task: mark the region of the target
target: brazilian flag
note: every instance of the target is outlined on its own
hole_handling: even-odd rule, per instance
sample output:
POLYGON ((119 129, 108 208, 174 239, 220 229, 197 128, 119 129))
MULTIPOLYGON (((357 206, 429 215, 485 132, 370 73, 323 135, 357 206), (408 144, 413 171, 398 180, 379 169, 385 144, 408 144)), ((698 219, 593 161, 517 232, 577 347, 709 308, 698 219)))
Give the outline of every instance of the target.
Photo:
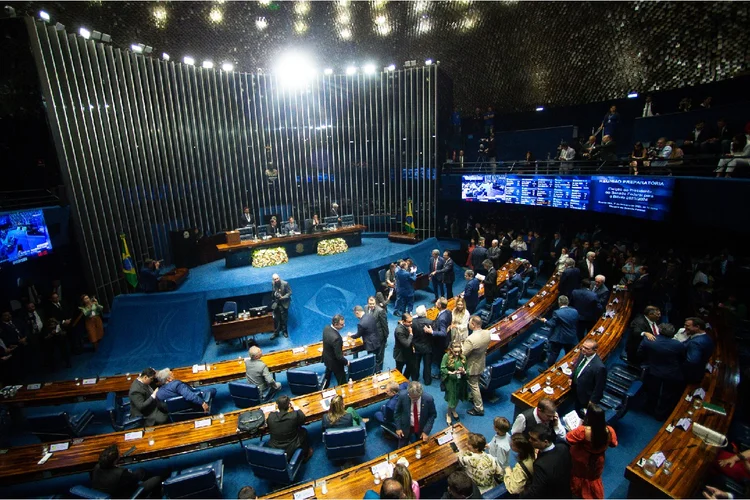
POLYGON ((411 199, 408 200, 407 209, 406 220, 405 225, 407 233, 415 233, 415 229, 413 211, 413 203, 411 199))
POLYGON ((127 245, 125 234, 121 234, 120 238, 122 245, 121 252, 123 273, 128 283, 135 289, 138 285, 138 279, 135 267, 127 245))

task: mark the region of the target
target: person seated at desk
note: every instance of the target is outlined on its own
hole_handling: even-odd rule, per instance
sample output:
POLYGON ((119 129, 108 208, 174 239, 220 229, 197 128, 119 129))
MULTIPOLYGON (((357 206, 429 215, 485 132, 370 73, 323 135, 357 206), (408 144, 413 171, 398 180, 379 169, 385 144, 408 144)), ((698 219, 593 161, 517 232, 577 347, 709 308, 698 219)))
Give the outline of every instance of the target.
POLYGON ((270 221, 270 223, 268 227, 268 235, 271 236, 280 236, 281 234, 280 229, 277 224, 277 220, 276 217, 272 217, 270 221))
POLYGON ((131 417, 143 416, 145 419, 145 426, 151 426, 167 423, 169 419, 166 405, 160 400, 156 398, 160 388, 152 389, 150 385, 154 382, 156 375, 156 371, 150 367, 144 369, 141 373, 131 385, 128 395, 131 405, 131 417))
POLYGON ((145 260, 144 264, 139 273, 139 283, 141 290, 146 293, 150 293, 158 291, 160 278, 162 274, 161 269, 161 261, 156 261, 150 258, 145 260))
POLYGON ((289 217, 288 221, 286 224, 286 230, 287 234, 300 233, 300 229, 298 224, 295 221, 294 217, 289 217))
POLYGON ((314 214, 312 219, 307 230, 308 233, 318 233, 323 231, 323 225, 320 220, 318 215, 314 214))
POLYGON ((121 456, 117 445, 113 444, 102 450, 97 464, 90 474, 92 483, 92 488, 108 495, 112 498, 131 498, 133 494, 139 487, 143 487, 143 493, 140 497, 161 497, 161 486, 162 478, 158 476, 148 477, 144 469, 129 469, 117 466, 117 462, 121 456))
POLYGON ((305 423, 305 414, 300 410, 292 410, 289 396, 283 395, 276 399, 278 410, 268 414, 266 421, 268 427, 270 438, 267 446, 273 448, 285 450, 287 457, 291 457, 297 448, 302 448, 304 457, 303 462, 308 462, 313 455, 314 451, 310 445, 307 431, 303 426, 305 423))
POLYGON ((248 351, 249 359, 245 360, 246 374, 247 379, 250 384, 256 385, 263 398, 266 399, 281 388, 281 384, 274 379, 267 365, 261 360, 262 354, 261 348, 257 346, 252 346, 248 351))
POLYGON ((355 426, 359 426, 368 421, 370 419, 363 419, 352 406, 345 409, 344 400, 339 394, 331 398, 329 411, 323 415, 322 424, 323 430, 331 428, 345 428, 355 426))
POLYGON ((400 482, 392 478, 387 478, 382 483, 379 494, 373 490, 368 490, 363 497, 363 499, 401 499, 406 498, 404 489, 400 482))
POLYGON ((210 404, 217 392, 216 388, 211 388, 204 392, 195 390, 183 382, 175 379, 172 372, 169 368, 165 368, 156 373, 156 378, 159 388, 159 392, 157 397, 160 401, 165 402, 169 399, 174 397, 181 396, 186 400, 199 407, 207 414, 210 410, 210 404))
POLYGON ((498 296, 505 298, 510 290, 514 288, 518 288, 519 294, 523 287, 523 278, 512 269, 507 272, 507 279, 499 289, 498 296))

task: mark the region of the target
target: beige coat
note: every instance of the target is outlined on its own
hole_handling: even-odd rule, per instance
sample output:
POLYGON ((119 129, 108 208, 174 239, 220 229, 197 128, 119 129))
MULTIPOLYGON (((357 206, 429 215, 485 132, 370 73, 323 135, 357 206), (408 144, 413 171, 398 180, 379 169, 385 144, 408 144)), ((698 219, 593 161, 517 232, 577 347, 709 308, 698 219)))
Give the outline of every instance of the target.
POLYGON ((490 330, 476 330, 470 334, 468 338, 462 343, 463 354, 466 358, 466 370, 468 375, 481 375, 485 368, 486 354, 487 348, 490 342, 490 330))

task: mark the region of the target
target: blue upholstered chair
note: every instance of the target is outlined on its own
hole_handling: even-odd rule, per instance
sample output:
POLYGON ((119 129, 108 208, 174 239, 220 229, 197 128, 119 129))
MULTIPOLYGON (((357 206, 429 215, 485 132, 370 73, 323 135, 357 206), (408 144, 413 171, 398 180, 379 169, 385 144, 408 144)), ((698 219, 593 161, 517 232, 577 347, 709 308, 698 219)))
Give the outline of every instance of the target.
POLYGON ((354 381, 360 380, 374 374, 376 366, 375 363, 375 354, 369 354, 358 359, 351 360, 348 369, 348 377, 354 381))
POLYGON ((144 419, 142 416, 132 417, 130 413, 130 404, 123 402, 123 398, 119 396, 114 392, 108 392, 106 402, 106 408, 110 418, 112 426, 115 431, 122 431, 144 426, 144 419))
POLYGON ((486 367, 480 379, 480 390, 489 394, 488 401, 492 403, 497 402, 499 398, 494 393, 497 388, 507 385, 512 381, 516 368, 516 360, 513 358, 506 358, 490 366, 486 367))
POLYGON ((528 345, 524 345, 511 351, 507 357, 516 360, 516 371, 521 374, 525 373, 528 368, 540 362, 544 353, 545 339, 540 339, 527 346, 528 345))
POLYGON ((294 481, 301 468, 303 461, 302 453, 303 451, 300 447, 294 452, 290 460, 287 459, 285 451, 278 449, 246 444, 244 447, 247 461, 256 477, 266 479, 273 483, 284 484, 290 484, 294 481))
MULTIPOLYGON (((89 499, 110 499, 111 496, 101 491, 82 485, 77 485, 70 488, 69 492, 72 498, 89 499)), ((129 497, 132 499, 142 498, 144 490, 141 486, 129 497)))
POLYGON ((514 310, 518 308, 520 296, 520 291, 518 287, 514 287, 507 292, 505 303, 505 310, 511 309, 514 310))
POLYGON ((504 304, 505 300, 500 296, 493 301, 489 310, 481 310, 478 314, 482 320, 482 327, 484 328, 498 321, 502 315, 504 308, 504 304))
POLYGON ((225 313, 228 312, 234 312, 236 318, 238 311, 238 306, 236 302, 234 301, 226 301, 223 306, 223 311, 221 311, 225 313))
MULTIPOLYGON (((206 412, 200 407, 187 400, 181 396, 176 396, 166 400, 165 403, 167 407, 169 416, 171 422, 177 422, 201 417, 206 415, 206 412)), ((209 414, 211 413, 212 399, 212 392, 205 391, 201 393, 204 400, 209 406, 209 414)), ((193 391, 197 392, 201 391, 193 391)))
POLYGON ((87 410, 81 414, 76 416, 71 416, 66 412, 59 412, 50 414, 31 416, 27 418, 27 422, 32 432, 43 442, 59 440, 81 436, 83 432, 93 418, 93 414, 91 410, 87 410))
POLYGON ((323 434, 323 439, 327 456, 329 460, 347 460, 364 456, 365 454, 366 431, 363 426, 354 426, 346 428, 335 428, 326 430, 323 434))
POLYGON ((214 462, 172 473, 171 476, 162 483, 162 490, 165 498, 222 498, 222 493, 224 474, 224 467, 223 460, 221 459, 214 462))
POLYGON ((293 395, 303 395, 322 390, 324 375, 318 375, 312 371, 296 369, 291 369, 287 371, 287 381, 293 395))

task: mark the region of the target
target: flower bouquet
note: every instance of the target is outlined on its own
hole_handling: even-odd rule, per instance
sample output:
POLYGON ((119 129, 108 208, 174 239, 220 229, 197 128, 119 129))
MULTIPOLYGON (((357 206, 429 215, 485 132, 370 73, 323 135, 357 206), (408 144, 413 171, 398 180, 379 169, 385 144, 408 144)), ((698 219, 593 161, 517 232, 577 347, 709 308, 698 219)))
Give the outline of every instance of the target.
POLYGON ((317 254, 322 256, 331 255, 347 252, 348 250, 348 246, 344 239, 340 238, 333 238, 319 241, 317 248, 317 254))
POLYGON ((263 248, 254 250, 252 256, 252 266, 258 268, 279 265, 288 262, 288 257, 286 251, 283 247, 277 247, 275 248, 263 248))

